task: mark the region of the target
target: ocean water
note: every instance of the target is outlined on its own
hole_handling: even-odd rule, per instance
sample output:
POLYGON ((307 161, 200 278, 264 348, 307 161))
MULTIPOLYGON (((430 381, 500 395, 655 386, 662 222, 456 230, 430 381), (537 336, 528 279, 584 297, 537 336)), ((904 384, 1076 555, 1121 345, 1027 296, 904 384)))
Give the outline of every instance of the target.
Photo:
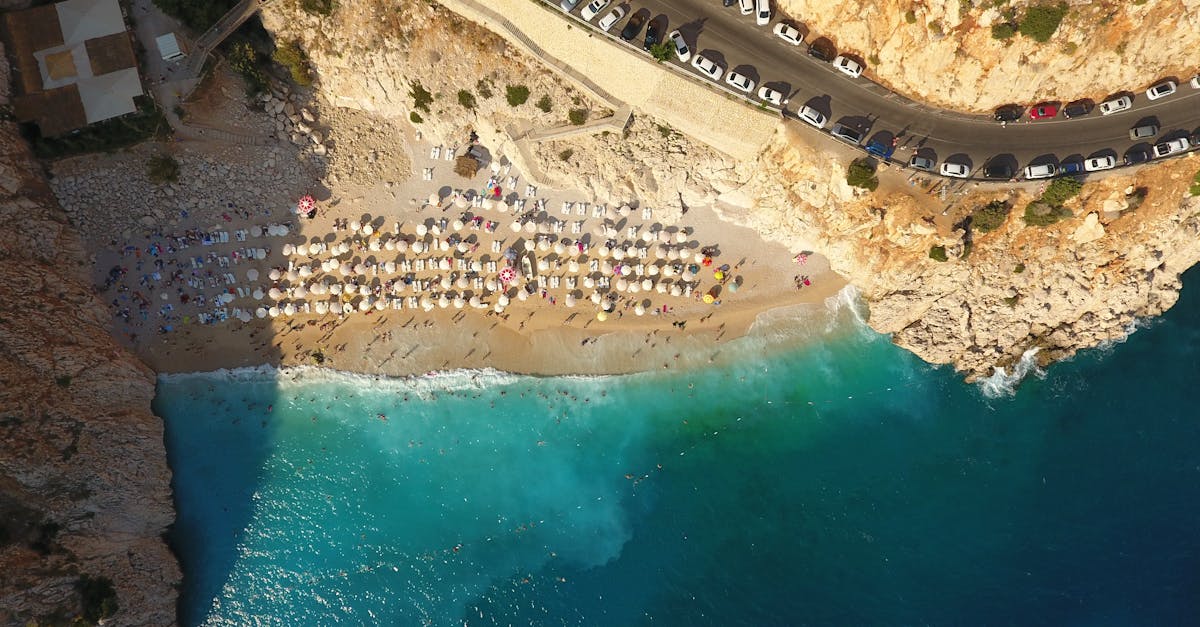
POLYGON ((531 378, 481 371, 393 381, 317 370, 253 370, 162 378, 155 408, 165 421, 179 517, 172 535, 187 576, 179 615, 184 625, 1200 625, 1200 419, 1195 392, 1200 376, 1200 296, 1192 285, 1175 309, 1128 338, 1028 376, 1014 391, 1012 376, 970 386, 946 368, 930 367, 863 327, 847 297, 824 308, 792 311, 730 349, 742 358, 704 370, 595 378, 531 378), (769 349, 797 335, 806 341, 783 352, 769 349))

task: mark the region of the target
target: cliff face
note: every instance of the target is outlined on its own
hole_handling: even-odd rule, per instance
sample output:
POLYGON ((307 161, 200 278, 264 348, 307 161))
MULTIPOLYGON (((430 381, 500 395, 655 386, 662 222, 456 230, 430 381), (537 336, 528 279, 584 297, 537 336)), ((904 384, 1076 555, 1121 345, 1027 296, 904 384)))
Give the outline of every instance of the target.
POLYGON ((164 625, 174 623, 179 569, 162 536, 174 519, 161 423, 149 410, 154 390, 153 373, 115 343, 106 330, 107 315, 87 280, 88 262, 80 244, 12 123, 0 124, 0 316, 0 624, 59 623, 81 616, 92 622, 116 609, 111 621, 124 625, 164 625))
POLYGON ((1196 73, 1200 60, 1200 0, 1152 0, 1140 3, 1123 0, 1070 0, 1065 18, 1048 41, 1041 43, 1019 34, 1005 41, 993 38, 992 25, 1010 22, 1009 14, 1019 23, 1030 5, 1056 5, 1050 0, 1018 0, 1011 2, 932 0, 917 2, 890 0, 775 0, 776 7, 807 27, 810 41, 821 36, 830 39, 840 52, 855 54, 865 60, 872 78, 914 98, 952 108, 984 111, 1009 102, 1030 103, 1043 99, 1068 101, 1089 96, 1097 101, 1117 91, 1144 89, 1160 78, 1172 76, 1185 81, 1196 73))

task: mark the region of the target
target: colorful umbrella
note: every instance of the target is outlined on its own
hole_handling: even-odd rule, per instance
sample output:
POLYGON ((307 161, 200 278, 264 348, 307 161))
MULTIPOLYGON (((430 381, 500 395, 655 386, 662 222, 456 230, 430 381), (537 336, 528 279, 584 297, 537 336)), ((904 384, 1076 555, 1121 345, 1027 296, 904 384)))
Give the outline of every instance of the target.
POLYGON ((315 209, 315 199, 310 195, 303 195, 298 202, 298 208, 301 213, 307 213, 315 209))

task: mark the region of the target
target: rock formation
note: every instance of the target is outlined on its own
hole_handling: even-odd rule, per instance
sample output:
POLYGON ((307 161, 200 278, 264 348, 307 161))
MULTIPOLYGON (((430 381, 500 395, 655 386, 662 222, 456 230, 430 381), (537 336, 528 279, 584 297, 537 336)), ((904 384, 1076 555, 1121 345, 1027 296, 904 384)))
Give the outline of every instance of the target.
MULTIPOLYGON (((89 261, 14 124, 4 121, 0 126, 0 302, 0 624, 67 624, 79 616, 89 623, 111 614, 112 623, 124 625, 164 625, 174 623, 180 571, 162 536, 174 519, 161 421, 150 412, 155 375, 107 335, 107 313, 87 280, 89 261)), ((0 78, 7 90, 7 75, 0 78)))

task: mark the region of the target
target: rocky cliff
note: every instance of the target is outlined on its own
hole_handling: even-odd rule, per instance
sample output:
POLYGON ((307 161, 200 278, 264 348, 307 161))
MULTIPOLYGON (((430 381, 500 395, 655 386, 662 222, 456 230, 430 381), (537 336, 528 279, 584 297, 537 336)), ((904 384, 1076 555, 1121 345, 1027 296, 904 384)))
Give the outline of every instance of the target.
POLYGON ((125 625, 172 625, 181 573, 162 536, 174 519, 161 422, 149 409, 154 390, 153 373, 115 343, 106 330, 106 313, 86 278, 89 261, 13 123, 0 123, 0 504, 0 624, 66 624, 81 617, 87 625, 111 614, 111 623, 125 625))
POLYGON ((840 52, 856 55, 866 61, 870 77, 918 100, 953 108, 984 111, 1008 102, 1029 103, 1045 99, 1066 101, 1088 97, 1097 101, 1117 91, 1144 89, 1160 78, 1173 76, 1186 82, 1200 66, 1200 0, 1070 0, 1060 25, 1044 43, 1019 34, 1003 40, 993 37, 993 24, 1018 24, 1027 17, 1029 6, 1057 6, 1052 0, 831 0, 773 0, 777 8, 805 26, 810 40, 827 37, 840 52))

